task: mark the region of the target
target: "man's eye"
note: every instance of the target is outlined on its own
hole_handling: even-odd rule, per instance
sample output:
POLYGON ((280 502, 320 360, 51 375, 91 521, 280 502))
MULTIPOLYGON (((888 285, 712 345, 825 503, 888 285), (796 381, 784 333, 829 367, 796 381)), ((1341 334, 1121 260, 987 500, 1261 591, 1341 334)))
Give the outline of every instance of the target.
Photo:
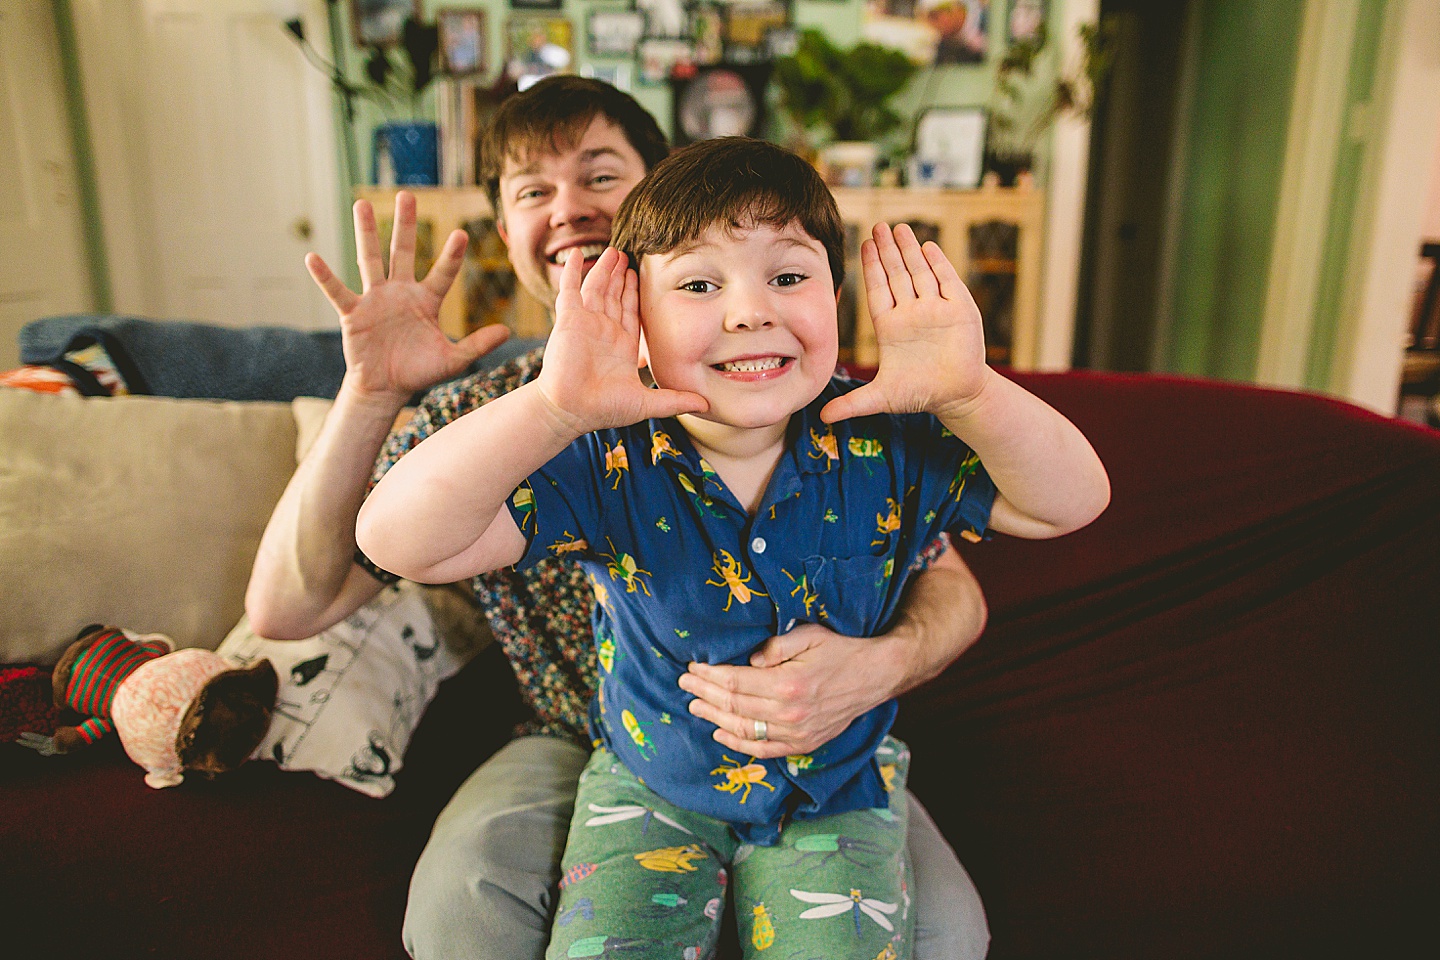
POLYGON ((604 185, 615 181, 618 179, 616 176, 608 174, 601 174, 594 177, 590 181, 592 185, 604 185))
POLYGON ((806 275, 798 273, 785 273, 776 277, 773 282, 777 285, 783 287, 793 286, 808 278, 806 275))
POLYGON ((520 191, 517 196, 517 200, 524 200, 537 198, 543 196, 544 192, 542 188, 538 187, 530 187, 520 191))
POLYGON ((681 289, 692 293, 701 294, 710 292, 717 287, 708 280, 693 280, 687 282, 681 286, 681 289))

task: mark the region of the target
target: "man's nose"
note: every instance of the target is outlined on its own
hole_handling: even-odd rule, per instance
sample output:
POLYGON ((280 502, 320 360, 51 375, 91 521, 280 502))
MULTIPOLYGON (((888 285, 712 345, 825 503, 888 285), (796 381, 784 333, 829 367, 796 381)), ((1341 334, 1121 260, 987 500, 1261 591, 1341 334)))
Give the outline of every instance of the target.
POLYGON ((599 210, 584 191, 573 185, 562 185, 557 188, 552 200, 550 222, 552 226, 561 226, 585 223, 597 218, 599 210))

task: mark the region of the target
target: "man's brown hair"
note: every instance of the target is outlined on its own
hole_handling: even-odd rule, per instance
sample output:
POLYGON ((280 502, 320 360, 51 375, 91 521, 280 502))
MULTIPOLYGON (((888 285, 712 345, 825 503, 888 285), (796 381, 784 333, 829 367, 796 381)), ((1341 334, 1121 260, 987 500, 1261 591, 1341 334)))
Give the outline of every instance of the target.
POLYGON ((539 155, 558 154, 574 147, 595 117, 602 116, 615 124, 644 161, 647 171, 667 155, 670 144, 652 116, 631 96, 602 81, 570 75, 554 75, 503 101, 481 139, 479 179, 499 217, 499 180, 507 160, 522 164, 539 155))
POLYGON ((713 225, 736 231, 762 225, 780 228, 796 223, 825 248, 835 287, 838 291, 844 275, 844 228, 833 196, 814 167, 793 153, 768 142, 742 137, 726 137, 700 141, 676 151, 659 163, 620 205, 612 229, 612 245, 626 254, 637 268, 643 255, 668 253, 699 239, 713 225))

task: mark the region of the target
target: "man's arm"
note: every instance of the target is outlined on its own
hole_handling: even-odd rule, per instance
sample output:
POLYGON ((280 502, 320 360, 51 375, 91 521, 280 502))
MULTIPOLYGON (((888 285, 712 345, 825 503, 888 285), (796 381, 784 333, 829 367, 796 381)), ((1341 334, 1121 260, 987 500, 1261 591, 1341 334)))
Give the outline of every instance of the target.
POLYGON ((715 740, 758 759, 810 753, 839 734, 860 714, 935 677, 978 639, 986 624, 987 608, 978 582, 952 546, 928 568, 912 577, 902 598, 896 623, 888 633, 872 638, 851 638, 810 623, 768 641, 746 666, 692 664, 679 685, 698 698, 689 705, 692 713, 717 725, 715 740), (765 742, 753 740, 755 720, 764 720, 768 728, 765 742))
POLYGON ((377 456, 401 405, 360 395, 344 381, 315 443, 289 482, 268 523, 260 543, 246 595, 246 608, 253 629, 262 636, 278 639, 304 639, 340 621, 376 595, 383 584, 354 563, 356 518, 377 456))
POLYGON ((505 339, 504 328, 486 327, 453 344, 438 327, 439 306, 463 262, 466 239, 463 231, 453 232, 424 281, 415 281, 415 199, 403 190, 397 196, 388 280, 371 205, 361 200, 355 206, 357 251, 364 292, 357 296, 313 253, 305 265, 339 314, 347 372, 317 441, 290 481, 262 537, 245 598, 252 627, 262 636, 300 640, 340 621, 373 597, 382 585, 354 562, 356 518, 378 454, 399 411, 413 393, 454 375, 505 339))

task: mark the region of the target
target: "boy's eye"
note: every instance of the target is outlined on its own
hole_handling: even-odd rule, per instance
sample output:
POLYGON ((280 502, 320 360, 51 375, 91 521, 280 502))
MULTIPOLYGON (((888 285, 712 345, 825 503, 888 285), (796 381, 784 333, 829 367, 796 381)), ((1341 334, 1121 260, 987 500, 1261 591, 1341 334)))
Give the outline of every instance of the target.
POLYGON ((532 187, 527 187, 521 190, 517 194, 517 200, 524 200, 537 198, 543 195, 544 191, 541 187, 536 186, 532 187))
POLYGON ((806 279, 806 275, 798 273, 783 273, 775 278, 773 282, 777 285, 783 287, 794 286, 806 279))
POLYGON ((681 285, 681 289, 688 292, 699 294, 707 293, 718 288, 712 282, 705 280, 691 280, 681 285))

